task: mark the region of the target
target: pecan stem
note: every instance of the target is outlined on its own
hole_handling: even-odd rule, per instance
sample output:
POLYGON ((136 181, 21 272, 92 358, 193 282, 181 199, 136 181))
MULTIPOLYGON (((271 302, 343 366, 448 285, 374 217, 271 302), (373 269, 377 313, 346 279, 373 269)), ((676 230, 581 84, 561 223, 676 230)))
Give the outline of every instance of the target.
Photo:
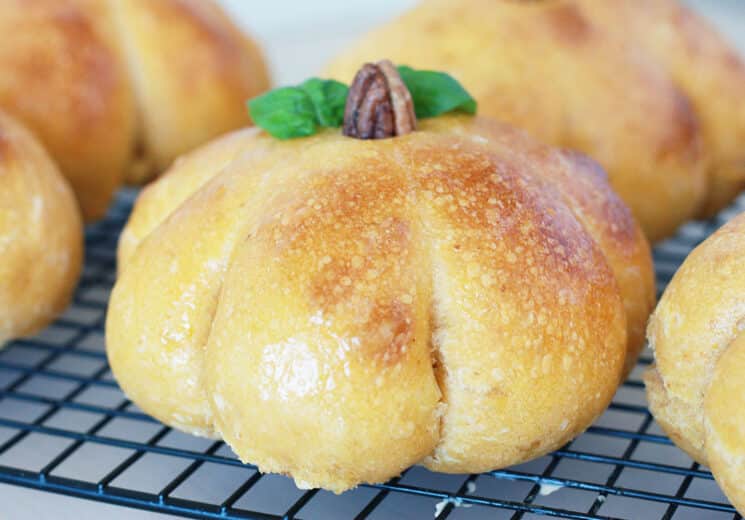
POLYGON ((344 135, 361 139, 379 139, 401 135, 415 131, 416 121, 411 95, 400 76, 395 66, 389 60, 382 60, 375 64, 366 63, 356 75, 350 89, 346 104, 343 131, 344 135))

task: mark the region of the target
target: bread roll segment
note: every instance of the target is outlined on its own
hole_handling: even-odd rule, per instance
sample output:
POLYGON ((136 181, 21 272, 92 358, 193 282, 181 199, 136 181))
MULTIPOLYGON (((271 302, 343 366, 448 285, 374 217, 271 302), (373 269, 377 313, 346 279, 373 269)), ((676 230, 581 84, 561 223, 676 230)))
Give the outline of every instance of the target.
POLYGON ((480 472, 522 461, 553 450, 581 432, 605 409, 621 376, 626 338, 626 322, 616 281, 599 247, 561 198, 533 172, 543 168, 543 163, 516 142, 492 144, 493 156, 478 154, 453 154, 446 145, 448 136, 413 151, 414 175, 420 178, 422 220, 428 223, 431 256, 433 341, 442 369, 441 384, 445 398, 440 440, 434 452, 423 463, 432 470, 450 472, 480 472), (556 389, 555 393, 533 391, 537 388, 556 389))
POLYGON ((9 116, 0 112, 0 347, 9 339, 32 334, 48 324, 67 304, 77 281, 82 262, 83 233, 81 219, 71 190, 42 147, 27 130, 9 116))
POLYGON ((742 411, 745 397, 745 378, 742 371, 745 366, 745 334, 741 331, 729 346, 718 363, 705 402, 705 429, 708 461, 718 482, 735 507, 741 512, 745 511, 745 493, 742 486, 745 481, 745 415, 742 411))
POLYGON ((175 158, 216 136, 248 124, 249 118, 244 106, 245 101, 266 89, 269 84, 268 72, 256 42, 245 36, 215 2, 202 0, 108 0, 117 27, 124 59, 138 106, 139 130, 138 149, 126 175, 129 183, 142 183, 165 170, 175 158))
MULTIPOLYGON (((510 143, 519 142, 521 153, 528 154, 536 162, 524 161, 522 166, 544 182, 543 189, 554 191, 555 196, 562 198, 574 215, 600 246, 616 278, 623 300, 627 318, 627 336, 628 352, 625 371, 626 376, 631 372, 644 345, 647 320, 656 302, 656 288, 650 248, 638 224, 627 207, 618 196, 608 190, 608 176, 598 163, 582 154, 571 150, 550 150, 517 132, 505 133, 503 125, 495 125, 487 119, 478 118, 470 121, 465 127, 496 142, 503 142, 502 154, 510 154, 510 143)), ((430 124, 438 125, 436 120, 430 124)))
POLYGON ((645 376, 651 411, 666 433, 695 460, 710 467, 730 499, 743 512, 744 497, 742 484, 745 480, 743 457, 745 422, 742 405, 745 398, 743 351, 745 323, 745 278, 741 277, 745 230, 745 215, 740 215, 724 226, 690 254, 667 288, 650 322, 648 334, 650 344, 655 350, 655 364, 645 376))
POLYGON ((120 59, 117 37, 105 3, 97 0, 7 0, 0 3, 0 34, 5 35, 0 50, 0 107, 28 127, 43 144, 73 188, 86 219, 100 218, 104 215, 114 192, 122 182, 124 171, 134 145, 135 129, 135 106, 125 67, 120 59))
MULTIPOLYGON (((171 214, 160 214, 164 220, 142 235, 142 242, 120 242, 120 277, 112 294, 107 323, 107 351, 111 365, 124 391, 147 412, 169 425, 200 435, 215 436, 211 412, 204 389, 202 365, 205 347, 231 253, 251 222, 254 207, 246 201, 251 199, 267 167, 262 165, 263 153, 249 150, 274 143, 271 139, 256 140, 256 131, 236 136, 248 142, 244 168, 230 168, 221 176, 214 175, 220 170, 211 170, 213 177, 189 198, 187 204, 173 205, 171 214), (136 378, 121 373, 121 368, 138 370, 136 378), (127 247, 132 247, 132 254, 123 254, 127 247)), ((175 190, 170 199, 144 196, 134 214, 144 213, 143 217, 131 217, 135 232, 167 204, 186 194, 175 190)), ((181 177, 187 186, 202 157, 197 153, 175 166, 174 171, 158 183, 168 187, 175 177, 181 177)), ((216 160, 209 168, 219 168, 221 163, 216 160)), ((202 152, 210 155, 212 144, 202 152)), ((230 146, 219 148, 228 154, 230 146)), ((269 162, 280 160, 275 154, 269 162)), ((123 237, 133 235, 126 231, 123 237)))
POLYGON ((583 6, 604 30, 632 37, 665 66, 676 82, 690 100, 699 121, 708 161, 707 168, 709 186, 705 204, 701 209, 701 216, 711 216, 731 202, 745 187, 745 63, 734 48, 703 18, 678 0, 582 0, 583 6))
POLYGON ((249 128, 230 133, 178 158, 159 180, 144 187, 138 197, 127 225, 120 236, 117 252, 119 270, 128 263, 142 239, 146 237, 186 200, 208 181, 232 162, 239 153, 249 153, 260 141, 264 147, 269 143, 257 140, 255 134, 259 132, 259 128, 249 128))
POLYGON ((107 324, 107 349, 114 374, 126 393, 145 411, 178 428, 209 435, 220 434, 243 459, 267 471, 291 474, 302 487, 323 487, 338 492, 365 482, 382 482, 418 461, 440 471, 480 471, 528 460, 553 449, 587 427, 607 405, 620 380, 627 354, 639 347, 627 343, 627 308, 649 308, 652 276, 648 247, 637 226, 591 161, 538 144, 520 132, 479 117, 451 116, 421 121, 417 132, 391 139, 359 142, 329 130, 308 138, 282 142, 255 131, 233 134, 184 158, 139 201, 125 233, 132 228, 112 298, 107 324), (167 187, 183 179, 190 187, 169 198, 167 187), (626 258, 630 276, 618 277, 620 258, 626 258), (586 179, 562 184, 559 179, 586 179))
POLYGON ((286 165, 283 196, 255 208, 262 216, 253 232, 235 249, 207 348, 207 382, 219 431, 242 459, 257 462, 262 471, 290 473, 301 487, 324 487, 340 492, 362 482, 378 482, 397 474, 432 452, 439 438, 440 393, 432 366, 430 309, 431 289, 426 224, 417 217, 417 202, 410 171, 393 158, 397 139, 373 148, 360 141, 334 135, 333 142, 319 142, 286 165), (339 154, 338 140, 344 140, 345 153, 339 154))

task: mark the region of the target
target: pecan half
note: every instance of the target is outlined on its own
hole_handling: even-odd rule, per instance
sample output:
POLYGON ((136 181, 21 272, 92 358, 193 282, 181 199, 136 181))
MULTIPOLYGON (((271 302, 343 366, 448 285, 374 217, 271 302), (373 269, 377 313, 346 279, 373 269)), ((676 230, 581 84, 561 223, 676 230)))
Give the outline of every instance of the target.
POLYGON ((383 60, 375 64, 365 64, 356 75, 350 89, 346 104, 343 131, 344 135, 361 139, 378 139, 407 134, 415 130, 416 120, 411 95, 394 65, 389 60, 383 60))

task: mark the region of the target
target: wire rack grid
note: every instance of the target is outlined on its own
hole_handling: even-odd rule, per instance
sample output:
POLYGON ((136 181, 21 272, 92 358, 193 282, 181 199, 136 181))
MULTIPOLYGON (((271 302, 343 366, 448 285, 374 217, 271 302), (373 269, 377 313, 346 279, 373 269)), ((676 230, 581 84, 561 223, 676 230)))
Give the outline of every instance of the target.
MULTIPOLYGON (((710 472, 692 461, 665 437, 646 408, 641 374, 652 358, 647 351, 626 383, 620 388, 608 411, 584 434, 556 452, 524 465, 477 475, 442 475, 415 466, 386 484, 365 486, 338 496, 321 490, 298 490, 287 477, 260 474, 254 467, 240 463, 224 443, 192 437, 163 426, 144 414, 125 398, 109 372, 104 349, 104 323, 107 300, 115 277, 115 248, 119 233, 129 213, 136 193, 124 190, 106 219, 86 229, 86 265, 71 308, 49 328, 34 338, 12 342, 0 354, 0 482, 125 506, 197 518, 316 519, 366 518, 439 519, 526 519, 546 516, 577 519, 689 520, 702 518, 742 520, 717 487, 710 472)), ((658 288, 661 292, 689 251, 730 217, 745 209, 745 196, 714 220, 687 224, 676 237, 655 248, 658 288)))

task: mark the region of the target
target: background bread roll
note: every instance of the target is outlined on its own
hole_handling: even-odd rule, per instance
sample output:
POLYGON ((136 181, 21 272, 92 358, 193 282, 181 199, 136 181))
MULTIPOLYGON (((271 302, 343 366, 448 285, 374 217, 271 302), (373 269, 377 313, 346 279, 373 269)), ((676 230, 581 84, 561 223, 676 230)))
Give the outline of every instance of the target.
POLYGON ((219 134, 249 123, 243 103, 269 86, 266 69, 257 46, 238 30, 212 0, 8 0, 0 3, 0 30, 5 36, 0 52, 0 106, 28 126, 47 149, 71 183, 87 220, 103 216, 113 193, 123 181, 142 182, 163 170, 176 156, 219 134))
POLYGON ((479 102, 480 113, 518 126, 550 144, 580 150, 598 160, 608 172, 612 185, 632 210, 648 237, 654 241, 670 235, 680 224, 704 212, 709 213, 722 207, 737 194, 745 177, 743 147, 745 140, 745 77, 741 61, 706 24, 673 1, 651 2, 628 0, 557 0, 549 2, 524 2, 501 0, 424 0, 418 7, 367 35, 327 66, 327 75, 349 82, 359 63, 386 56, 399 63, 449 72, 466 85, 479 102))
POLYGON ((10 339, 34 333, 49 323, 67 305, 81 268, 83 239, 81 219, 71 190, 42 147, 28 131, 10 117, 0 111, 0 345, 10 339))
POLYGON ((291 474, 301 486, 321 486, 338 492, 364 482, 384 481, 417 461, 441 472, 481 471, 523 461, 556 448, 586 428, 608 403, 622 376, 625 359, 638 351, 640 330, 654 301, 649 247, 628 210, 611 191, 599 166, 579 154, 550 149, 507 127, 485 119, 453 115, 419 122, 419 130, 405 137, 362 142, 329 130, 309 138, 281 142, 254 130, 237 132, 187 156, 145 191, 122 237, 120 271, 107 320, 107 352, 116 378, 132 401, 167 424, 203 435, 222 436, 243 459, 258 464, 262 470, 291 474))
POLYGON ((651 411, 664 430, 674 442, 700 463, 711 467, 715 477, 739 511, 745 511, 745 462, 745 416, 742 405, 745 394, 745 281, 742 271, 742 259, 745 252, 745 215, 740 215, 718 231, 692 252, 668 286, 650 322, 648 334, 650 344, 655 350, 655 364, 645 376, 651 411))

